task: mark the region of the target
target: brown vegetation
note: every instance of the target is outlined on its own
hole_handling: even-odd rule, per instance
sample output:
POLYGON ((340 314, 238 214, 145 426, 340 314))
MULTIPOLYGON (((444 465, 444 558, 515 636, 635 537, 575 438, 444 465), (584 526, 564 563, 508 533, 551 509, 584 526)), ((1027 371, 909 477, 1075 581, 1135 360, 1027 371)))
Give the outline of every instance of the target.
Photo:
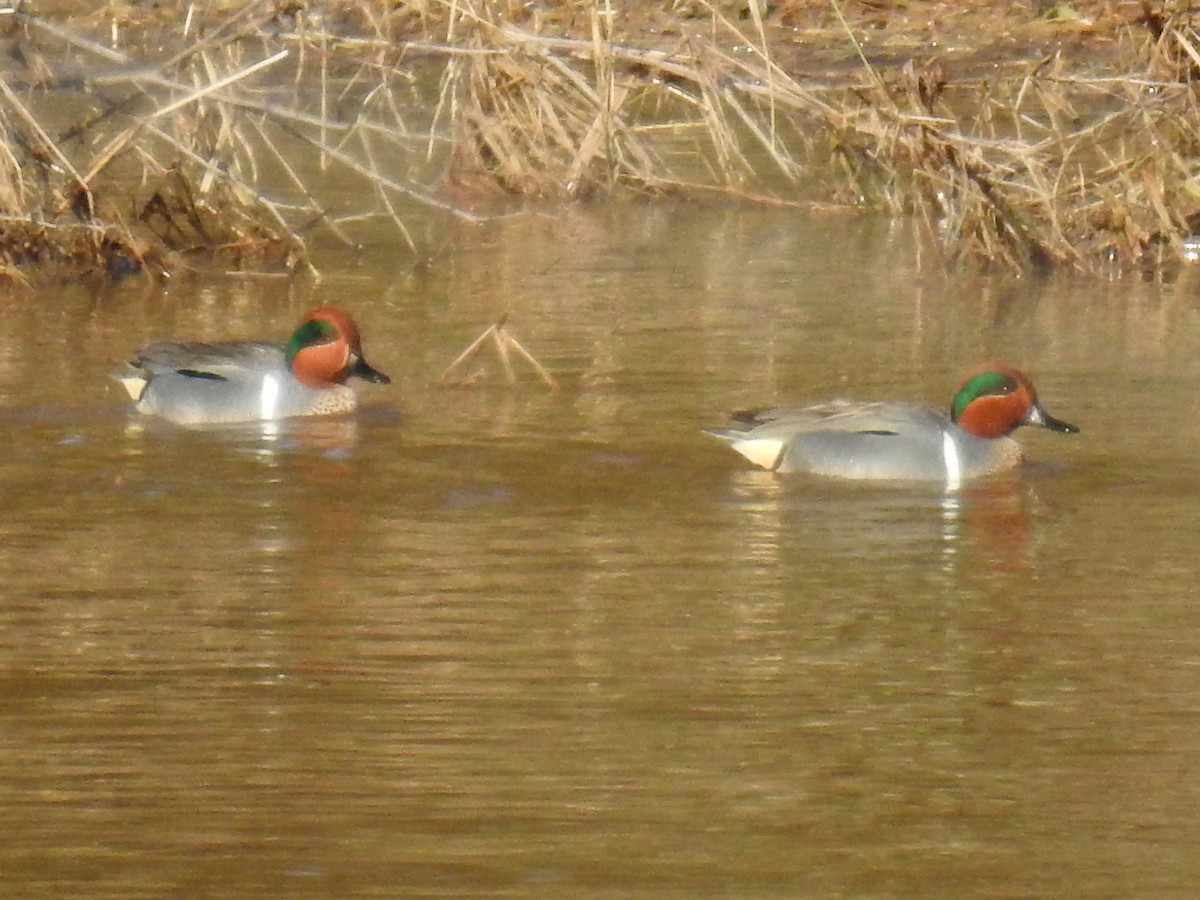
POLYGON ((1172 265, 1196 255, 1200 220, 1200 116, 1196 96, 1200 44, 1190 3, 1110 0, 1030 4, 793 0, 767 6, 751 0, 664 0, 650 5, 578 0, 537 5, 508 0, 349 0, 340 4, 272 0, 250 4, 102 6, 88 22, 15 11, 0 22, 11 65, 0 77, 0 271, 21 280, 46 271, 171 274, 199 264, 294 269, 308 264, 306 238, 317 227, 348 238, 357 223, 385 223, 412 246, 405 223, 417 205, 475 219, 536 201, 553 202, 620 190, 726 193, 747 202, 842 205, 917 217, 947 257, 1020 270, 1060 267, 1095 273, 1172 265), (344 207, 352 181, 360 201, 344 207))

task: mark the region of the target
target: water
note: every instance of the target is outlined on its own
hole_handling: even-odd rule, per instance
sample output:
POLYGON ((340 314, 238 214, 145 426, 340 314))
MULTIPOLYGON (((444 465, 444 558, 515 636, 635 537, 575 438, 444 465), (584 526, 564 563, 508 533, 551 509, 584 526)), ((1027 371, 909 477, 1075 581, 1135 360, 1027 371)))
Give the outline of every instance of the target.
POLYGON ((8 297, 0 350, 0 501, 0 776, 5 786, 0 891, 9 896, 609 896, 614 897, 1191 895, 1200 884, 1192 766, 1200 737, 1200 611, 1194 602, 1200 491, 1196 459, 1200 318, 1194 283, 1007 281, 920 272, 906 236, 871 224, 783 212, 664 203, 576 209, 473 227, 429 225, 437 251, 416 269, 382 236, 350 256, 326 255, 320 285, 212 278, 92 296, 82 290, 8 297), (924 487, 855 485, 762 473, 701 432, 734 407, 837 395, 918 398, 943 408, 965 370, 998 359, 1030 371, 1049 410, 1084 429, 1080 436, 1024 433, 1029 469, 949 495, 924 487), (141 342, 160 337, 284 336, 306 307, 341 303, 360 319, 368 358, 395 382, 366 388, 356 418, 227 432, 192 432, 136 418, 109 373, 141 342), (511 388, 495 375, 473 390, 436 387, 437 375, 478 332, 506 312, 513 332, 563 383, 554 395, 528 374, 511 388))

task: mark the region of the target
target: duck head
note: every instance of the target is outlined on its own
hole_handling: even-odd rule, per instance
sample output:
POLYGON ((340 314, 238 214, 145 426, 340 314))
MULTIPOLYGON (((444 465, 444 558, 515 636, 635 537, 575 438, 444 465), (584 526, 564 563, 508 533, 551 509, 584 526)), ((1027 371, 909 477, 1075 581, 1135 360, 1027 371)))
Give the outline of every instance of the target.
POLYGON ((358 329, 350 315, 336 307, 324 306, 309 311, 291 337, 286 346, 286 361, 289 369, 298 381, 309 387, 319 389, 342 384, 351 376, 377 383, 390 384, 390 378, 367 363, 363 355, 358 329))
POLYGON ((960 428, 975 436, 985 438, 999 438, 1007 435, 1021 425, 1037 425, 1060 433, 1079 433, 1078 427, 1049 415, 1039 403, 1033 384, 1026 375, 1013 368, 998 367, 971 375, 960 386, 952 402, 951 418, 960 428))

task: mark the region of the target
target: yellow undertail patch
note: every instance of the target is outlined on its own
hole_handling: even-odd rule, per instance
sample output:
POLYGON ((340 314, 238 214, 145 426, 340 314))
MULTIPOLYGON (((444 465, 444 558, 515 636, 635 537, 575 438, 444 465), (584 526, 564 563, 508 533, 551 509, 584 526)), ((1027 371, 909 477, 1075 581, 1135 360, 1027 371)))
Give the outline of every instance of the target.
POLYGON ((134 374, 117 375, 116 378, 129 394, 133 401, 139 401, 147 383, 147 379, 142 376, 134 374))
POLYGON ((751 462, 763 468, 771 470, 776 468, 783 449, 783 442, 777 439, 752 439, 737 441, 732 444, 733 448, 751 462))

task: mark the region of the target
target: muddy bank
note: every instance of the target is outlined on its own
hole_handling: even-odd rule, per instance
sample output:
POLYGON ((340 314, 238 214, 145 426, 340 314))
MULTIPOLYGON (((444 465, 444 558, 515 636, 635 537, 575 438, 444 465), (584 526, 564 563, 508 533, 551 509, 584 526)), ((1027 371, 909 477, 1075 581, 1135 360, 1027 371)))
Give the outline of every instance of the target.
POLYGON ((616 192, 722 194, 738 200, 915 216, 945 260, 1021 271, 1058 268, 1107 273, 1174 266, 1192 257, 1200 204, 1193 163, 1200 127, 1192 81, 1200 67, 1200 45, 1189 13, 1173 4, 1101 2, 1023 4, 844 2, 676 2, 619 9, 603 4, 427 3, 229 3, 198 11, 183 4, 121 5, 80 18, 65 2, 0 19, 6 61, 0 93, 0 272, 17 281, 57 276, 158 277, 208 267, 307 271, 310 240, 353 240, 354 227, 389 227, 417 258, 423 253, 405 223, 419 209, 470 219, 616 192), (370 200, 348 210, 332 196, 353 181, 370 200))

